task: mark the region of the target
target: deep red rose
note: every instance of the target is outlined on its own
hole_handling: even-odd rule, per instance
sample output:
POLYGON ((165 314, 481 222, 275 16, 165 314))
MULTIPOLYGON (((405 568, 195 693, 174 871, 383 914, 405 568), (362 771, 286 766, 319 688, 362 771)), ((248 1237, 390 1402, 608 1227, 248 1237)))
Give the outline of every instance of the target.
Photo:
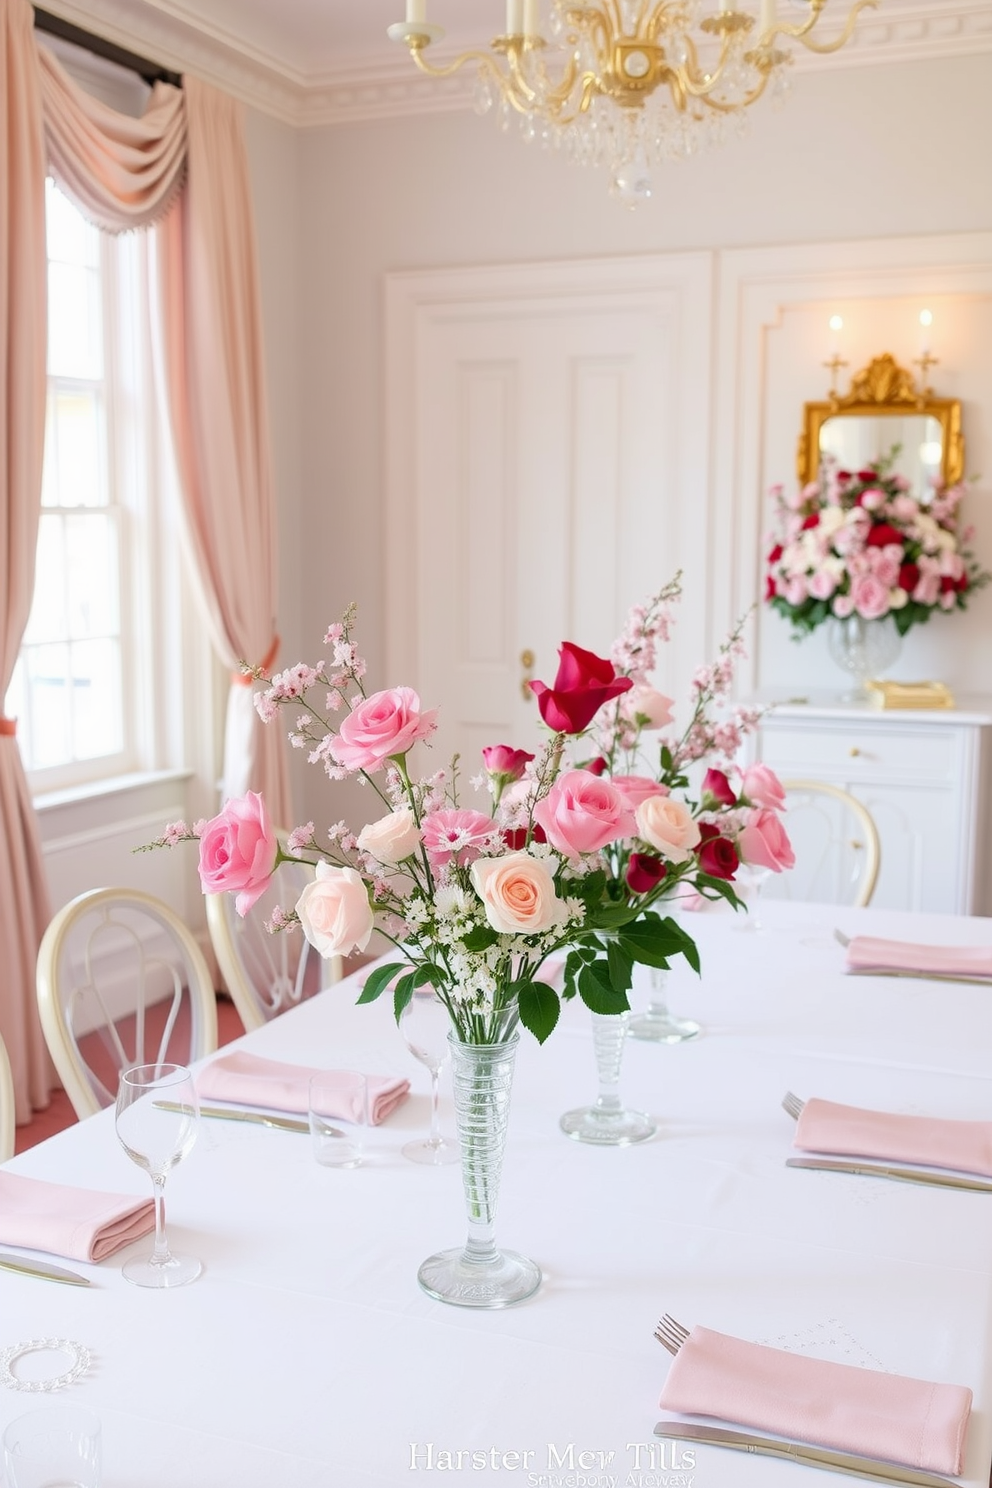
POLYGON ((870 469, 864 469, 857 472, 857 481, 868 484, 872 484, 876 483, 878 479, 878 475, 877 471, 870 469))
MULTIPOLYGON (((521 827, 514 829, 504 829, 503 834, 504 840, 511 851, 516 852, 524 850, 527 844, 527 828, 521 827)), ((543 843, 547 840, 543 828, 538 824, 534 822, 530 838, 531 842, 543 843)))
POLYGON ((769 574, 766 578, 765 601, 771 601, 777 593, 775 579, 769 574))
POLYGON ((729 880, 733 879, 741 860, 733 843, 727 838, 717 833, 701 843, 698 852, 698 859, 701 870, 709 876, 729 880))
POLYGON ((820 517, 818 513, 810 513, 803 521, 801 530, 809 530, 820 524, 820 517))
POLYGON ((732 806, 736 800, 736 795, 725 773, 719 769, 708 768, 702 782, 702 796, 710 795, 720 806, 732 806))
POLYGON ((604 756, 599 756, 581 767, 595 776, 600 777, 602 776, 607 767, 607 761, 604 756))
POLYGON ((836 474, 835 478, 838 484, 845 484, 850 482, 852 478, 851 472, 844 470, 839 470, 836 474))
POLYGON ((703 843, 711 839, 720 835, 719 827, 711 823, 699 822, 700 842, 703 843))
POLYGON ((663 880, 667 872, 667 865, 659 858, 648 854, 634 853, 630 857, 626 874, 626 880, 629 887, 634 893, 643 894, 650 892, 663 880))
POLYGON ((771 564, 777 563, 783 554, 783 548, 781 544, 776 543, 768 554, 768 563, 771 564))
POLYGON ((969 585, 969 578, 967 573, 962 573, 956 582, 956 586, 957 592, 962 593, 968 589, 969 585))
POLYGON ((611 662, 569 642, 564 642, 559 649, 559 665, 553 689, 540 681, 531 681, 529 686, 537 697, 541 716, 546 725, 557 733, 578 734, 583 732, 603 705, 629 690, 633 684, 630 678, 618 677, 611 662))
POLYGON ((903 534, 890 524, 884 523, 876 523, 871 527, 866 540, 866 546, 884 546, 892 544, 903 546, 903 534))
POLYGON ((899 587, 909 593, 914 590, 919 580, 920 572, 918 565, 911 562, 901 564, 898 582, 899 587))

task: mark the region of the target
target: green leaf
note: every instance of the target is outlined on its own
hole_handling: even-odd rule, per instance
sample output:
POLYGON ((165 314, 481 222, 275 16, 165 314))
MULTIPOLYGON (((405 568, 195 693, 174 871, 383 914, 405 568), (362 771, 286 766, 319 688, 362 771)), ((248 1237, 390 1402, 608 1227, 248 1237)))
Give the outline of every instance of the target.
POLYGON ((609 931, 619 929, 636 919, 641 912, 640 908, 624 905, 604 905, 599 908, 588 913, 586 923, 592 929, 609 931))
POLYGON ((608 966, 605 961, 598 960, 590 965, 583 967, 578 979, 579 994, 583 1002, 592 1012, 608 1015, 615 1015, 629 1010, 629 1003, 625 991, 615 989, 611 980, 608 966))
POLYGON ((607 874, 601 870, 595 870, 576 883, 569 883, 569 891, 579 898, 589 907, 597 904, 604 894, 607 883, 607 874))
POLYGON ((611 984, 614 990, 628 992, 632 984, 633 959, 617 940, 609 940, 607 947, 607 961, 611 984))
POLYGON ((367 977, 363 988, 357 1000, 357 1005, 370 1003, 376 1000, 395 977, 403 970, 403 964, 399 963, 375 968, 367 977))
POLYGON ((477 926, 468 932, 462 939, 462 943, 467 951, 474 953, 482 952, 498 942, 498 933, 489 926, 477 926))
POLYGON ((668 918, 663 920, 654 912, 646 914, 619 932, 619 939, 621 944, 634 961, 661 969, 668 969, 670 957, 685 953, 686 934, 668 918))
POLYGON ((394 990, 394 1012, 395 1018, 398 1023, 404 1010, 411 1000, 416 984, 417 972, 411 972, 400 979, 394 990))
POLYGON ((521 1022, 535 1037, 542 1044, 554 1029, 559 1019, 560 1008, 558 995, 544 982, 526 982, 514 984, 518 989, 518 1000, 521 1022))

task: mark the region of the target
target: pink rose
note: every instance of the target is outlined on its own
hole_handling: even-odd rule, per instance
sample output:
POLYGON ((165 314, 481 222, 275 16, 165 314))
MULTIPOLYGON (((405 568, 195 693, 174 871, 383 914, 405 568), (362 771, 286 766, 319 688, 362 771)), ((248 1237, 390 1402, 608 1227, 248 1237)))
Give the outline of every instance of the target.
POLYGON ((244 797, 230 799, 219 814, 207 823, 200 834, 199 873, 203 893, 237 892, 236 909, 239 915, 245 916, 265 889, 276 866, 278 855, 278 844, 262 795, 249 791, 244 797))
POLYGON ((315 880, 305 887, 295 907, 306 938, 323 958, 364 950, 371 936, 374 923, 367 888, 360 874, 352 868, 338 868, 321 861, 317 864, 315 880))
POLYGON ((889 598, 889 588, 874 575, 870 573, 854 579, 851 592, 854 607, 863 618, 869 620, 879 618, 887 613, 890 607, 889 598))
POLYGON ((805 576, 797 575, 787 581, 785 589, 785 595, 787 602, 791 605, 798 606, 802 604, 808 596, 808 590, 805 576))
POLYGON ((795 857, 791 844, 780 819, 776 811, 757 807, 748 814, 737 840, 737 849, 742 861, 746 864, 769 868, 776 873, 794 867, 795 857))
POLYGON ((349 771, 376 771, 389 759, 406 753, 416 741, 429 738, 436 728, 436 710, 421 712, 420 700, 416 692, 406 686, 377 692, 360 702, 342 722, 337 736, 331 744, 331 752, 336 762, 349 771))
POLYGON ((553 877, 545 863, 524 852, 516 852, 500 858, 478 858, 472 864, 470 870, 473 885, 483 903, 488 924, 500 934, 537 934, 550 928, 564 919, 564 906, 556 895, 553 877))
POLYGON ((543 828, 550 844, 570 857, 597 851, 609 843, 634 832, 634 816, 623 794, 608 779, 595 777, 585 770, 572 770, 562 774, 534 809, 534 817, 543 828))
POLYGON ((482 754, 483 764, 487 774, 500 778, 505 782, 517 781, 523 777, 527 763, 535 758, 532 753, 506 745, 483 747, 482 754))
POLYGON ((701 838, 699 826, 684 803, 669 796, 652 796, 640 803, 636 810, 636 823, 638 836, 670 861, 678 863, 688 859, 701 838))
POLYGON ((815 599, 824 600, 829 599, 837 587, 837 579, 827 569, 817 571, 810 577, 808 586, 810 596, 815 599))
POLYGON ((432 865, 436 868, 445 866, 454 858, 459 866, 465 867, 485 849, 491 847, 498 830, 490 817, 476 811, 465 809, 442 809, 426 815, 422 823, 422 839, 432 865))
POLYGON ((853 613, 854 607, 854 602, 850 593, 844 593, 842 594, 837 594, 833 597, 832 606, 833 613, 839 618, 847 618, 853 613))
POLYGON ((669 788, 649 777, 634 775, 615 775, 610 777, 613 785, 625 799, 631 811, 635 811, 641 801, 653 795, 669 795, 669 788))
POLYGON ((759 762, 748 766, 744 771, 742 785, 742 793, 753 805, 772 810, 783 810, 785 805, 785 793, 777 774, 766 765, 759 762))
POLYGON ((645 684, 635 684, 623 701, 623 711, 626 718, 644 720, 641 727, 653 730, 662 728, 673 722, 672 708, 673 700, 665 696, 655 689, 645 684))
POLYGON ((415 852, 420 842, 420 833, 412 809, 403 806, 376 822, 366 825, 358 835, 357 842, 358 848, 369 854, 382 864, 395 866, 415 852))

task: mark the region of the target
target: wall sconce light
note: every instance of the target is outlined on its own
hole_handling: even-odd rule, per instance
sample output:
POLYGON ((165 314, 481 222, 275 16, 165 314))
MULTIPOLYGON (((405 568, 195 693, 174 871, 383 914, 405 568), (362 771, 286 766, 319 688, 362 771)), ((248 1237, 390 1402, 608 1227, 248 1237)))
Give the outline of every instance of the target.
POLYGON ((843 318, 838 314, 834 314, 829 318, 830 342, 830 357, 823 365, 830 370, 831 376, 830 395, 833 396, 836 392, 837 375, 839 370, 848 365, 847 361, 840 357, 840 334, 843 328, 843 318))
POLYGON ((923 394, 929 394, 933 391, 929 385, 929 368, 939 364, 939 360, 930 354, 930 332, 933 322, 933 313, 928 309, 922 309, 919 315, 919 321, 921 329, 920 356, 912 363, 920 368, 920 376, 921 390, 923 394))

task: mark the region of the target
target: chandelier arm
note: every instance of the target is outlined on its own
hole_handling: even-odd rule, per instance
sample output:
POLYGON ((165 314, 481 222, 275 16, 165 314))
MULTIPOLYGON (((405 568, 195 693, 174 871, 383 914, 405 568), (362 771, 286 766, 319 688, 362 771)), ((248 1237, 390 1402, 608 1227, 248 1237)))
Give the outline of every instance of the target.
POLYGON ((505 83, 505 78, 494 58, 488 52, 476 51, 469 51, 459 55, 448 64, 434 65, 427 62, 423 57, 423 45, 409 44, 410 55, 418 69, 424 74, 434 78, 444 78, 452 75, 468 64, 474 62, 485 67, 495 78, 502 88, 505 83))
POLYGON ((560 125, 565 126, 574 122, 582 115, 588 112, 593 96, 597 90, 595 77, 589 72, 582 74, 582 91, 577 105, 571 114, 555 114, 555 122, 560 125))
POLYGON ((766 88, 770 75, 770 71, 765 71, 760 74, 760 80, 751 91, 736 103, 727 104, 712 98, 704 94, 700 96, 703 103, 715 111, 725 114, 736 113, 749 106, 761 97, 766 88))
POLYGON ((512 44, 507 47, 506 54, 509 78, 498 72, 505 97, 521 112, 530 112, 539 100, 539 94, 527 81, 520 66, 521 48, 512 44), (519 103, 515 100, 514 93, 520 99, 519 103))
POLYGON ((672 72, 678 76, 686 94, 695 98, 705 98, 708 94, 720 81, 726 67, 732 45, 725 35, 721 43, 720 56, 715 66, 706 73, 701 73, 698 68, 698 57, 695 46, 691 38, 687 38, 687 61, 672 72))
POLYGON ((795 42, 802 42, 808 52, 816 52, 823 57, 830 52, 838 52, 854 35, 855 23, 863 10, 875 9, 880 0, 854 0, 842 33, 831 42, 810 42, 809 34, 815 26, 821 14, 822 6, 818 6, 802 25, 778 25, 766 36, 770 44, 775 36, 787 36, 795 42))
MULTIPOLYGON (((578 64, 573 53, 559 83, 555 86, 549 85, 535 95, 542 100, 541 111, 545 113, 553 113, 557 116, 558 110, 567 102, 573 91, 579 74, 578 64)), ((543 83, 547 83, 547 75, 543 63, 539 61, 538 66, 543 83)), ((580 111, 585 111, 588 107, 588 101, 584 105, 580 105, 580 111)))

